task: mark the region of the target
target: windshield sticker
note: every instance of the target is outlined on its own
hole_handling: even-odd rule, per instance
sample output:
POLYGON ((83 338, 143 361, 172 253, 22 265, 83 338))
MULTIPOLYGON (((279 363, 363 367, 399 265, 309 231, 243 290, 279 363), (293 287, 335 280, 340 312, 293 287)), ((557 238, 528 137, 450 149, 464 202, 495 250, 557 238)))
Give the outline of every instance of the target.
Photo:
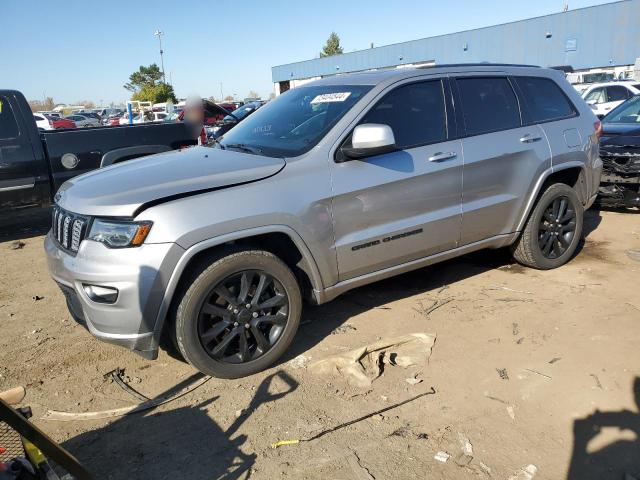
POLYGON ((335 93, 330 93, 318 95, 309 103, 313 104, 321 103, 344 102, 351 94, 351 92, 337 92, 335 93))

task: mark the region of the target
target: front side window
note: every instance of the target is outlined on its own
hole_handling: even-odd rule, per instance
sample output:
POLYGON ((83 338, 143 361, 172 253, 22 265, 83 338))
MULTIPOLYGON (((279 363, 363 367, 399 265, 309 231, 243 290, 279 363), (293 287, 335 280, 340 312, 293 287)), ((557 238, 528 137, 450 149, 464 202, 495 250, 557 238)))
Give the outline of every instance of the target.
POLYGON ((607 97, 609 102, 618 101, 623 101, 627 99, 631 96, 630 91, 626 88, 622 86, 611 86, 607 88, 607 97))
POLYGON ((442 82, 437 80, 402 85, 383 97, 363 118, 358 124, 385 124, 391 127, 398 148, 405 149, 421 145, 445 141, 447 136, 446 110, 442 82))
POLYGON ((516 96, 507 79, 500 77, 488 77, 484 78, 458 78, 457 83, 462 103, 462 108, 467 135, 476 135, 484 133, 515 128, 521 126, 520 112, 516 96))
POLYGON ((607 101, 605 95, 605 88, 596 88, 587 94, 584 101, 589 102, 597 104, 604 103, 607 101))
POLYGON ((218 144, 222 149, 235 149, 277 157, 289 157, 301 155, 315 146, 340 119, 372 88, 368 85, 319 85, 317 86, 304 86, 289 90, 253 113, 224 135, 218 144))
POLYGON ((6 97, 0 96, 0 139, 6 139, 17 138, 19 134, 18 125, 10 104, 6 97))

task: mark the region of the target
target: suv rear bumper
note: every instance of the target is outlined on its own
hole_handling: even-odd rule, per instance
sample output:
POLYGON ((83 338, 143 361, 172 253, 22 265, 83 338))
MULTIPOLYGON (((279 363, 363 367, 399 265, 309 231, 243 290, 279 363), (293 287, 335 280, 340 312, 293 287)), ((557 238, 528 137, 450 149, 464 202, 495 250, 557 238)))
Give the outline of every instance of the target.
POLYGON ((64 294, 72 317, 98 339, 133 350, 146 358, 157 358, 158 339, 154 337, 154 327, 167 284, 178 260, 185 251, 174 243, 154 244, 145 244, 138 248, 111 249, 98 242, 84 240, 76 256, 72 256, 58 247, 49 232, 44 245, 51 277, 58 283, 64 294), (97 302, 90 298, 85 290, 86 285, 114 288, 118 291, 117 299, 112 303, 97 302))

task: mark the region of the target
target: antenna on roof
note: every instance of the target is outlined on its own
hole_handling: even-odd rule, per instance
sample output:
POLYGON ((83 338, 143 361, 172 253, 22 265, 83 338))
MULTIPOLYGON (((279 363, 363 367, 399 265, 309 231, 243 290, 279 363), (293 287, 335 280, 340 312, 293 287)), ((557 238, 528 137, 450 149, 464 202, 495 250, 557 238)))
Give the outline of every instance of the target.
POLYGON ((564 4, 563 8, 563 12, 567 12, 569 9, 569 4, 567 0, 564 4))

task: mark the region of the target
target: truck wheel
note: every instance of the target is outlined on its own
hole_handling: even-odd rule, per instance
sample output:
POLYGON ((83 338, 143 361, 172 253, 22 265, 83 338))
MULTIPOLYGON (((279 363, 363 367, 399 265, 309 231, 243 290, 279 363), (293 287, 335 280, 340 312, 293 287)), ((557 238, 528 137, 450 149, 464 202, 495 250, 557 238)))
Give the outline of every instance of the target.
POLYGON ((259 372, 274 364, 290 345, 298 328, 302 305, 300 289, 295 277, 285 263, 269 252, 258 250, 242 250, 217 259, 201 272, 183 295, 177 308, 175 326, 176 343, 183 357, 192 365, 205 374, 222 378, 238 378, 259 372))
POLYGON ((516 261, 526 266, 544 270, 556 268, 566 263, 572 256, 581 238, 584 212, 583 206, 575 190, 568 185, 559 183, 549 186, 539 199, 532 212, 521 235, 512 247, 512 253, 516 261))

